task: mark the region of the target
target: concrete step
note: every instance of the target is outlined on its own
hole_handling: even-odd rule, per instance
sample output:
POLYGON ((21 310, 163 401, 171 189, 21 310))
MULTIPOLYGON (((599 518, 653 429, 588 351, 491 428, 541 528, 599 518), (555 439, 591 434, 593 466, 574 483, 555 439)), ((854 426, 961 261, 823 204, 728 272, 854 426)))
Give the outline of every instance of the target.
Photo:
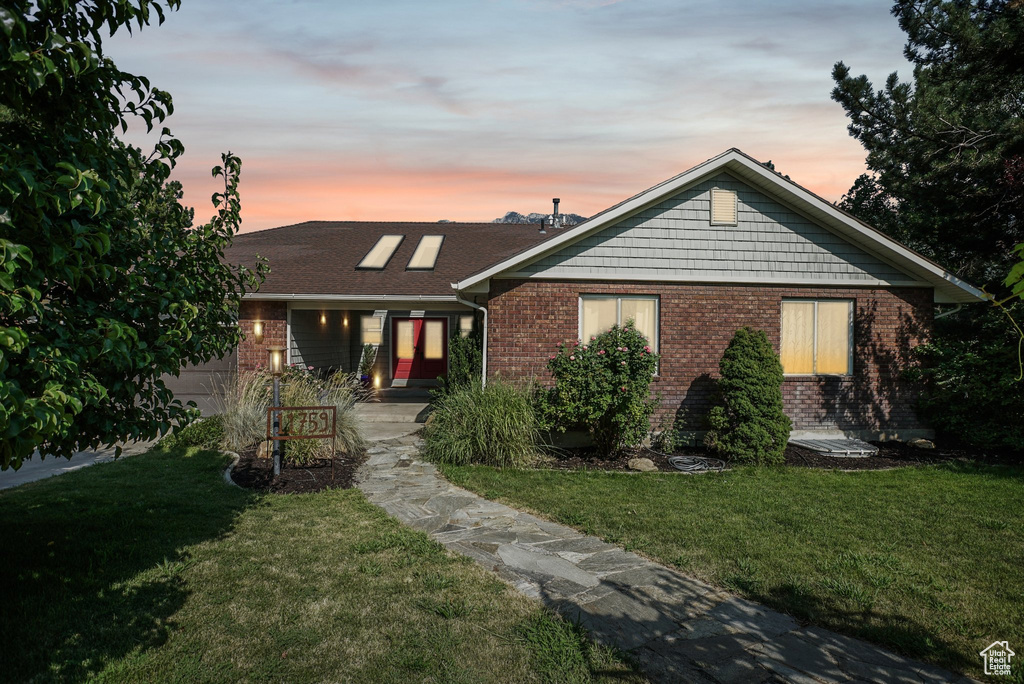
POLYGON ((370 402, 357 404, 355 410, 357 414, 365 423, 424 423, 428 412, 429 404, 425 402, 416 402, 406 401, 404 402, 370 402))

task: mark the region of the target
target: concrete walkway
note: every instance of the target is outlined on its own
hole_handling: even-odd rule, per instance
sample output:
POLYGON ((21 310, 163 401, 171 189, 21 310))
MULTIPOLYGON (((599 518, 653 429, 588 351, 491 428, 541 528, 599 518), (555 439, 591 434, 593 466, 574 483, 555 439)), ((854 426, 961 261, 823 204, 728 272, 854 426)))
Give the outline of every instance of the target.
POLYGON ((673 570, 571 529, 487 500, 450 484, 429 464, 417 460, 419 438, 409 435, 377 442, 369 449, 370 457, 359 473, 359 488, 373 502, 404 523, 425 532, 451 550, 472 558, 530 597, 536 597, 570 619, 579 619, 596 640, 631 653, 653 682, 913 682, 968 682, 967 678, 890 653, 878 647, 819 628, 803 626, 790 617, 685 576, 673 570))
MULTIPOLYGON (((10 469, 0 472, 0 490, 17 486, 30 482, 73 471, 99 463, 114 460, 115 448, 88 450, 76 452, 70 460, 52 455, 42 458, 37 451, 30 460, 25 460, 17 471, 10 469)), ((122 444, 122 458, 148 450, 155 442, 145 441, 122 444)))

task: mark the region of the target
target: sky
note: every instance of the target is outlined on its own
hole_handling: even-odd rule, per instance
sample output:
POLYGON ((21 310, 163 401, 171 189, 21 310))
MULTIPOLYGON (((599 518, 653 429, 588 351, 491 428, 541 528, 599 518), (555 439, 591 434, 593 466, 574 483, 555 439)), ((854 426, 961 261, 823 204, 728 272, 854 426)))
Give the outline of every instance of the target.
MULTIPOLYGON (((551 197, 561 197, 561 211, 589 216, 735 146, 831 201, 838 200, 864 170, 864 151, 848 133, 844 110, 830 99, 832 66, 839 60, 878 83, 894 70, 907 78, 911 68, 902 55, 904 36, 889 12, 891 1, 691 0, 188 0, 162 24, 107 38, 103 48, 122 70, 148 77, 155 86, 172 94, 175 112, 166 123, 187 150, 174 171, 199 222, 213 213, 209 195, 219 190, 209 171, 228 150, 240 156, 243 232, 314 220, 489 221, 510 211, 551 212, 551 197)), ((136 145, 153 145, 138 126, 125 137, 136 145)))

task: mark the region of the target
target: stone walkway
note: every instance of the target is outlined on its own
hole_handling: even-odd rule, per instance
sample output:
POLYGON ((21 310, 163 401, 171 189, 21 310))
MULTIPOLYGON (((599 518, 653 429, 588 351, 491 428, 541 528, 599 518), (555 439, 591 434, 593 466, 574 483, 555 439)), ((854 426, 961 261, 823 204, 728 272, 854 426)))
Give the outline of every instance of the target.
POLYGON ((432 465, 418 460, 418 441, 415 435, 377 442, 359 473, 359 487, 370 500, 404 523, 426 532, 453 552, 469 556, 528 596, 538 598, 570 619, 579 620, 597 641, 628 651, 654 682, 914 682, 969 682, 967 678, 890 653, 878 647, 819 628, 803 626, 790 617, 725 592, 565 526, 548 522, 453 486, 436 472, 432 465))

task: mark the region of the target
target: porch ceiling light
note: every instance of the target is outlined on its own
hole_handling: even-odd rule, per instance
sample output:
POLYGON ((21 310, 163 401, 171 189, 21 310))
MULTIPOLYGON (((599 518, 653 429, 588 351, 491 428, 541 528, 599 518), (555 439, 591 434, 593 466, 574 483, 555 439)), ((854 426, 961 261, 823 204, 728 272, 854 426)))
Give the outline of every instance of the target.
POLYGON ((404 240, 404 235, 383 235, 366 255, 362 261, 357 265, 356 269, 377 270, 381 270, 385 268, 400 244, 404 240))
POLYGON ((258 320, 253 323, 253 334, 256 342, 260 344, 263 340, 264 333, 263 332, 263 322, 258 320))
POLYGON ((434 269, 445 235, 424 235, 421 238, 407 266, 407 270, 432 270, 434 269))
POLYGON ((271 374, 276 377, 281 375, 283 371, 284 348, 279 346, 272 346, 267 349, 269 357, 268 362, 268 366, 271 374))

